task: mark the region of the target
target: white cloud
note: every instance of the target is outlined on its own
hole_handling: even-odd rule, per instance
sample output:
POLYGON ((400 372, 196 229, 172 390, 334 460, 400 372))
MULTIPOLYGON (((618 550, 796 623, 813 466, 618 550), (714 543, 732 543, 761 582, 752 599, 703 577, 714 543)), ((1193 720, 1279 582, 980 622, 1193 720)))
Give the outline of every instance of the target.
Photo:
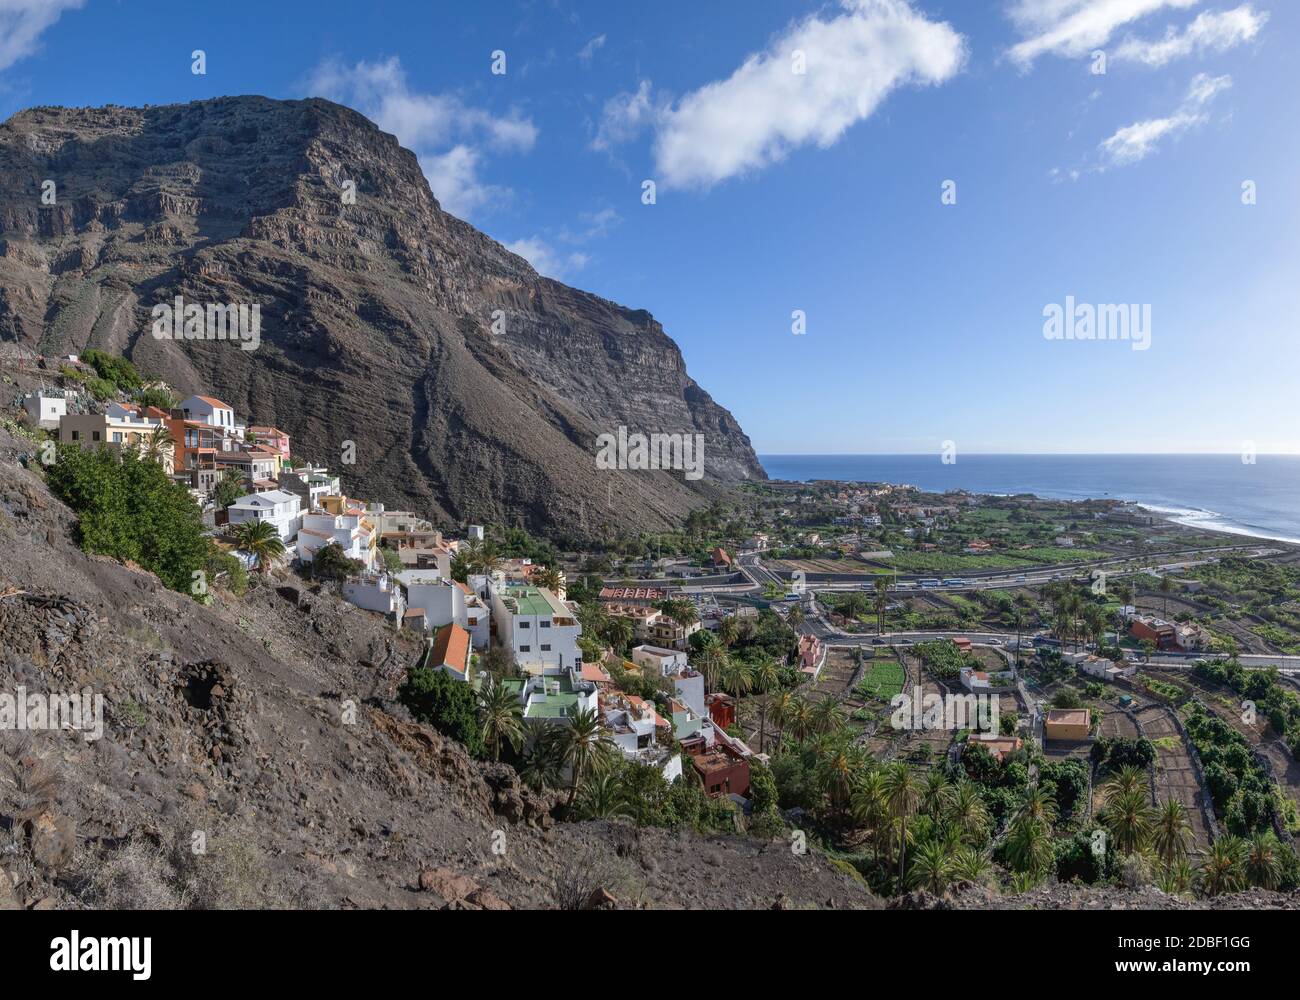
POLYGON ((1221 52, 1254 39, 1269 19, 1268 12, 1256 12, 1252 4, 1248 3, 1234 9, 1218 12, 1203 12, 1183 30, 1170 26, 1161 40, 1148 40, 1128 37, 1115 53, 1117 59, 1143 63, 1152 67, 1160 67, 1176 59, 1185 57, 1194 53, 1221 52))
POLYGON ((654 107, 652 99, 652 86, 650 80, 642 80, 635 93, 623 92, 607 100, 604 106, 601 121, 596 135, 591 144, 592 148, 609 152, 615 146, 631 140, 661 112, 654 107))
POLYGON ((579 52, 578 57, 579 61, 586 65, 590 64, 596 52, 604 46, 608 37, 603 33, 589 40, 579 52))
MULTIPOLYGON (((948 23, 929 20, 906 0, 839 0, 844 13, 828 20, 816 14, 791 25, 761 52, 749 56, 731 76, 698 89, 656 115, 655 161, 661 186, 707 188, 723 180, 776 163, 796 149, 810 144, 823 149, 834 145, 849 127, 869 117, 892 91, 905 84, 937 85, 959 72, 966 55, 964 39, 948 23), (805 55, 806 73, 794 73, 796 52, 805 55)), ((648 107, 648 92, 644 83, 634 100, 623 105, 624 119, 631 121, 648 107)))
POLYGON ((1009 50, 1010 57, 1023 68, 1028 68, 1040 55, 1049 54, 1068 57, 1083 57, 1107 43, 1116 29, 1166 8, 1186 9, 1198 4, 1201 0, 1011 0, 1006 11, 1024 39, 1009 50))
POLYGON ((1203 125, 1209 118, 1205 108, 1218 94, 1232 86, 1231 76, 1210 77, 1206 74, 1200 74, 1193 79, 1187 95, 1177 110, 1167 117, 1145 120, 1122 128, 1101 143, 1099 148, 1106 166, 1122 166, 1139 162, 1157 150, 1160 142, 1203 125))
POLYGON ((307 83, 310 93, 346 104, 366 115, 417 154, 434 194, 446 210, 461 217, 508 194, 507 189, 486 184, 479 177, 484 150, 502 153, 527 153, 535 144, 539 131, 532 121, 513 112, 502 116, 466 104, 455 94, 420 93, 410 90, 401 61, 395 57, 376 63, 362 61, 350 66, 329 59, 318 66, 307 83))
POLYGON ((0 71, 6 70, 17 62, 33 54, 39 47, 41 34, 58 21, 64 10, 81 9, 85 0, 0 0, 0 71))
POLYGON ((588 255, 580 252, 573 252, 566 255, 557 252, 549 243, 538 237, 529 237, 506 244, 506 249, 524 258, 541 274, 560 280, 581 270, 586 266, 590 259, 588 255))

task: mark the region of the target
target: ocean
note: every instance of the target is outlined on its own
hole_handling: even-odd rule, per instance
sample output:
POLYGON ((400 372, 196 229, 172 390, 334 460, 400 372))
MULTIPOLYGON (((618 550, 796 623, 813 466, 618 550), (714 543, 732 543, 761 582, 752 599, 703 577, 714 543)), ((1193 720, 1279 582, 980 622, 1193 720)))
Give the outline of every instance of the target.
POLYGON ((958 455, 956 464, 944 465, 938 455, 759 456, 770 478, 794 481, 828 480, 909 484, 934 493, 958 488, 986 494, 1028 493, 1052 499, 1116 499, 1134 502, 1180 523, 1200 528, 1300 544, 1300 456, 1259 455, 1253 464, 1244 463, 1241 455, 958 455))

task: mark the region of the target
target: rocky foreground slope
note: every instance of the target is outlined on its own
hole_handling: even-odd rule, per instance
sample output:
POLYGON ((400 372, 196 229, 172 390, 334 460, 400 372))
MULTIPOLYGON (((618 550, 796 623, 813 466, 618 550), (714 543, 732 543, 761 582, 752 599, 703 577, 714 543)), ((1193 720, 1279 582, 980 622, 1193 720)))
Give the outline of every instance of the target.
POLYGON ((367 613, 290 580, 256 583, 243 600, 220 599, 209 609, 166 589, 150 574, 80 552, 69 539, 72 515, 15 456, 31 448, 0 433, 0 692, 94 690, 106 695, 107 732, 95 743, 74 734, 0 735, 0 907, 104 906, 545 907, 584 905, 594 893, 608 905, 665 907, 878 906, 860 885, 816 856, 795 857, 785 844, 552 822, 550 805, 521 788, 512 769, 472 761, 460 746, 415 723, 390 697, 417 647, 367 613), (207 853, 192 852, 200 834, 207 853))
POLYGON ((636 531, 675 526, 689 508, 736 481, 765 477, 744 432, 686 373, 680 350, 652 317, 540 276, 521 258, 440 208, 413 155, 359 114, 329 102, 238 97, 161 107, 34 108, 0 125, 0 340, 13 340, 46 354, 77 353, 93 346, 124 355, 181 390, 214 394, 251 419, 290 431, 306 457, 341 468, 347 484, 368 498, 415 508, 442 521, 519 523, 547 533, 587 538, 606 524, 636 531), (703 434, 708 475, 690 482, 679 472, 597 472, 595 438, 621 426, 635 431, 703 434), (261 347, 247 352, 231 344, 153 339, 150 308, 179 296, 189 303, 261 304, 261 347), (355 466, 340 466, 345 441, 355 444, 355 466), (348 182, 355 184, 355 204, 345 201, 348 182))

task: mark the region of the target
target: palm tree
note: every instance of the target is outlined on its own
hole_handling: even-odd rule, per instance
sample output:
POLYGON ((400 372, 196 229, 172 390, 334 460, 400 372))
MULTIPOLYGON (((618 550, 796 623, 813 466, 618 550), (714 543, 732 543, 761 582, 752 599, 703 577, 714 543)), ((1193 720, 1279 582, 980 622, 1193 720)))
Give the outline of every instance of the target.
POLYGON ((1100 649, 1100 642, 1105 630, 1104 625, 1104 613, 1096 604, 1089 604, 1084 608, 1083 619, 1088 639, 1100 649))
POLYGON ((987 834, 990 823, 990 818, 987 808, 974 783, 970 781, 961 781, 956 787, 945 820, 947 826, 959 833, 963 840, 969 843, 981 843, 987 834))
POLYGON ((1053 848, 1050 827, 1043 819, 1037 819, 1026 813, 1019 813, 1009 826, 1006 842, 1006 854, 1014 869, 1019 873, 1032 875, 1035 879, 1045 872, 1053 857, 1053 848))
POLYGON ((764 752, 766 727, 771 692, 780 686, 780 677, 779 668, 775 660, 769 656, 765 656, 753 666, 751 681, 753 689, 759 696, 759 731, 760 753, 764 752))
POLYGON ((880 847, 889 829, 889 809, 883 771, 876 767, 861 776, 855 784, 850 797, 850 803, 853 819, 871 832, 875 859, 879 861, 880 847))
POLYGON ((609 759, 606 751, 608 738, 605 724, 595 710, 580 710, 571 718, 568 726, 560 730, 559 744, 561 760, 570 768, 572 776, 567 805, 572 806, 580 784, 591 773, 600 773, 609 759))
POLYGON ((274 561, 284 554, 285 546, 275 525, 271 521, 260 520, 243 522, 235 527, 234 536, 238 547, 254 557, 260 571, 264 573, 268 572, 274 561))
POLYGON ((707 686, 710 691, 717 689, 719 679, 727 668, 729 657, 722 649, 715 647, 710 647, 696 659, 695 665, 703 675, 707 686))
POLYGON ((899 854, 898 881, 903 884, 906 858, 907 828, 907 821, 916 811, 921 793, 921 786, 915 775, 905 762, 899 761, 888 766, 885 773, 883 790, 890 814, 898 824, 900 830, 898 838, 899 854))
POLYGON ((523 760, 520 776, 525 785, 538 794, 552 788, 558 788, 563 780, 562 749, 558 737, 561 732, 543 721, 534 720, 525 724, 527 729, 531 730, 531 749, 523 760))
POLYGON ((795 604, 790 610, 787 617, 787 621, 791 627, 797 630, 801 627, 805 620, 805 616, 801 604, 795 604))
POLYGON ((1146 786, 1146 773, 1144 769, 1131 765, 1120 768, 1103 787, 1107 797, 1138 792, 1146 786))
POLYGON ((718 635, 724 646, 729 647, 735 644, 740 635, 740 620, 734 615, 723 619, 719 624, 718 635))
POLYGON ((920 888, 941 897, 950 885, 954 874, 953 860, 942 843, 936 840, 931 840, 918 849, 913 858, 911 869, 908 874, 908 884, 915 888, 920 888))
POLYGON ((813 708, 806 695, 798 694, 793 699, 790 705, 786 720, 786 727, 791 735, 797 742, 802 744, 814 731, 813 708))
POLYGON ((1021 657, 1021 640, 1022 634, 1028 623, 1027 616, 1022 608, 1017 607, 1013 612, 1012 617, 1012 624, 1016 631, 1016 656, 1018 662, 1021 657))
POLYGON ((927 774, 921 794, 920 803, 920 811, 930 817, 937 825, 941 815, 947 811, 955 800, 955 792, 941 771, 934 769, 927 774))
POLYGON ((1182 858, 1170 864, 1162 867, 1157 875, 1157 885, 1161 890, 1170 895, 1179 895, 1187 892, 1193 883, 1195 875, 1194 871, 1186 858, 1182 858))
POLYGON ((874 582, 875 595, 874 599, 878 628, 878 635, 883 635, 884 613, 888 603, 889 581, 887 577, 878 576, 874 582))
POLYGON ((958 851, 953 862, 952 876, 956 882, 973 886, 986 885, 992 875, 993 867, 987 854, 972 847, 967 846, 958 851))
POLYGON ((828 735, 837 731, 843 724, 843 717, 836 700, 831 697, 826 697, 817 703, 811 710, 810 717, 813 731, 819 734, 828 735))
POLYGON ((506 742, 517 751, 524 740, 523 709, 519 698, 503 684, 488 679, 480 695, 480 707, 482 734, 486 744, 492 747, 494 760, 499 761, 502 740, 506 742))
POLYGON ((1167 869, 1186 857, 1191 834, 1191 829, 1186 809, 1177 799, 1171 799, 1166 801, 1160 809, 1156 819, 1152 839, 1152 846, 1167 869))
POLYGON ((562 588, 562 575, 559 568, 548 566, 533 576, 534 581, 541 587, 556 593, 562 588))
POLYGON ((1126 855, 1138 852, 1148 841, 1152 835, 1154 828, 1151 808, 1144 790, 1134 790, 1107 797, 1103 812, 1103 823, 1115 842, 1117 850, 1126 855))
POLYGON ((1199 871, 1201 890, 1205 895, 1211 896, 1240 891, 1246 888, 1248 883, 1245 869, 1247 854, 1245 843, 1238 836, 1226 835, 1215 841, 1203 856, 1199 871))
POLYGON ((1282 861, 1279 855, 1279 843, 1273 831, 1260 832, 1255 833, 1246 845, 1246 874, 1252 884, 1261 888, 1272 891, 1277 889, 1283 875, 1282 861))
POLYGON ((836 748, 823 760, 819 762, 817 774, 819 786, 826 795, 835 813, 840 814, 850 805, 856 770, 856 761, 852 752, 847 746, 841 745, 836 748))
POLYGON ((791 691, 783 689, 771 696, 767 711, 768 720, 782 737, 786 726, 795 696, 791 691))
POLYGON ((616 776, 612 772, 606 774, 595 776, 584 782, 575 807, 579 818, 586 820, 630 818, 633 811, 616 776))
POLYGON ((1033 786, 1025 791, 1015 815, 1017 819, 1023 817, 1029 820, 1042 823, 1049 827, 1056 822, 1058 812, 1054 798, 1050 793, 1040 786, 1033 786))
POLYGON ((728 658, 719 676, 720 683, 724 690, 738 698, 751 689, 753 682, 753 669, 748 663, 738 658, 728 658))
POLYGON ((140 444, 140 454, 142 458, 156 463, 165 467, 173 461, 175 446, 169 428, 165 425, 158 425, 140 444))
POLYGON ((633 625, 630 619, 619 616, 611 616, 605 625, 604 636, 607 642, 621 654, 624 653, 633 640, 635 635, 633 625))

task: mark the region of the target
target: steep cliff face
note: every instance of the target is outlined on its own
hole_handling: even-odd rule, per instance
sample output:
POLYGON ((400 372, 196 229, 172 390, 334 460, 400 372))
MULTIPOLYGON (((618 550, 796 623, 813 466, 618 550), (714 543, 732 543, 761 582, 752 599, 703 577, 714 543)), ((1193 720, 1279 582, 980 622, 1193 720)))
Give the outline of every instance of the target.
POLYGON ((451 522, 495 520, 560 534, 586 535, 603 526, 658 528, 740 480, 764 477, 748 440, 732 416, 688 376, 678 347, 651 317, 538 275, 524 260, 439 207, 412 153, 354 111, 320 100, 286 102, 244 96, 170 107, 28 110, 0 126, 0 336, 52 353, 98 347, 124 354, 184 391, 210 391, 253 419, 290 431, 305 456, 341 468, 347 485, 373 499, 416 507, 451 522), (698 482, 670 472, 597 470, 596 438, 621 426, 631 431, 703 434, 707 475, 698 482), (247 351, 230 342, 156 340, 151 334, 150 309, 179 297, 192 304, 261 305, 260 348, 247 351), (355 466, 339 466, 346 442, 355 442, 355 466), (54 205, 41 200, 44 182, 53 181, 54 205))

